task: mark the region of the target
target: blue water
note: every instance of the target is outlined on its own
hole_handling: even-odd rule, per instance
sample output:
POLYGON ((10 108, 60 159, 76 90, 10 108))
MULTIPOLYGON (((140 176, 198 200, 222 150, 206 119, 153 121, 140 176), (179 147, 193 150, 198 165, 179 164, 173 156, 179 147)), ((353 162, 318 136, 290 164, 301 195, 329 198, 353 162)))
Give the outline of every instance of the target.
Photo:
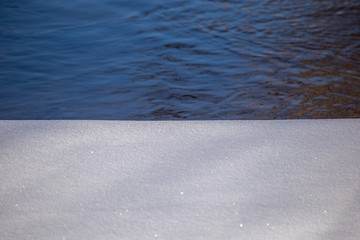
POLYGON ((175 1, 155 0, 151 1, 81 0, 64 1, 56 0, 0 0, 0 119, 259 119, 360 117, 360 1, 310 0, 299 1, 287 0, 278 1, 268 0, 221 1, 209 0, 175 1))

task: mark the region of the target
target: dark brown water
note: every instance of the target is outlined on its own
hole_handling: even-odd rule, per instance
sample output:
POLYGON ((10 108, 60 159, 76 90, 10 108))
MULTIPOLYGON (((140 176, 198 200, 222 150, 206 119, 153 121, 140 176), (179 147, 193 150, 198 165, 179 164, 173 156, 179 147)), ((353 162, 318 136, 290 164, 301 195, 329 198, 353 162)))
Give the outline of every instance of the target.
POLYGON ((273 119, 296 118, 337 118, 360 117, 360 1, 306 0, 302 1, 282 0, 212 1, 208 0, 176 1, 157 0, 153 1, 79 0, 68 1, 22 0, 0 0, 0 119, 273 119))

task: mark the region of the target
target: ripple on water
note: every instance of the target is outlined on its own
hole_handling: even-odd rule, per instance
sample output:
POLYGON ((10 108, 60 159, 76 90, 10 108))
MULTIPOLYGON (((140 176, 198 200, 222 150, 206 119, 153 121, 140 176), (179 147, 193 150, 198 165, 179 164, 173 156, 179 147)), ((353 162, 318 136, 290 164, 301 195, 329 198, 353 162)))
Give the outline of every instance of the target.
POLYGON ((315 1, 272 1, 268 0, 254 1, 163 1, 122 1, 76 0, 65 5, 56 0, 51 2, 37 1, 0 1, 0 63, 2 67, 0 71, 0 119, 223 119, 337 118, 360 117, 360 43, 360 3, 356 1, 337 1, 333 0, 315 1))

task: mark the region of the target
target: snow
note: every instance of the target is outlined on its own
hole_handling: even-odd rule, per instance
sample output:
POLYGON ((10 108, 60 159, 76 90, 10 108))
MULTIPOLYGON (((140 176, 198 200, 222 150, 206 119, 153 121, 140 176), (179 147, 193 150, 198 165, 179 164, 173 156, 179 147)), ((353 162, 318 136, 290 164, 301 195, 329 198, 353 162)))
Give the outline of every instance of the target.
POLYGON ((216 239, 360 239, 360 119, 332 120, 223 121, 26 121, 0 121, 0 239, 216 239))

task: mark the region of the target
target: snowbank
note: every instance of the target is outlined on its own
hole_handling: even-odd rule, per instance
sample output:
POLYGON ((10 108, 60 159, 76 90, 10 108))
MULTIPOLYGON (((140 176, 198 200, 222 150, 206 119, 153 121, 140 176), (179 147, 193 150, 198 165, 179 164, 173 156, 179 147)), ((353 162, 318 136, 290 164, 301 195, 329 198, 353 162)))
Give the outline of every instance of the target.
POLYGON ((342 120, 291 120, 269 121, 158 121, 146 122, 124 121, 0 121, 0 239, 197 239, 360 239, 360 119, 342 120))

